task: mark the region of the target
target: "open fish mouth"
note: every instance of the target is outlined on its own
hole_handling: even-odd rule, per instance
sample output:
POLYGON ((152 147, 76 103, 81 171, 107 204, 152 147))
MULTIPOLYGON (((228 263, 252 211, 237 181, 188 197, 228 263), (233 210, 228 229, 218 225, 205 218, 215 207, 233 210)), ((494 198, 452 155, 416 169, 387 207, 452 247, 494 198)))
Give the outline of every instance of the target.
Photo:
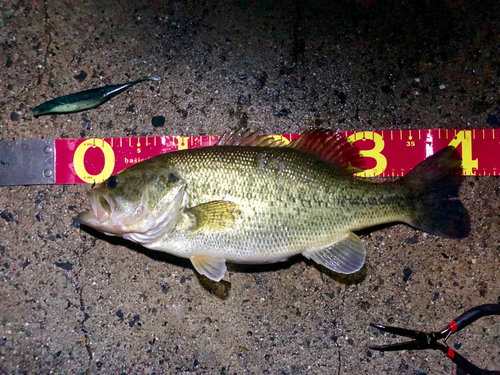
POLYGON ((185 192, 185 186, 182 185, 174 192, 173 197, 168 197, 168 202, 162 210, 158 212, 150 212, 147 207, 148 195, 148 189, 145 189, 139 203, 133 207, 129 205, 127 211, 122 213, 114 198, 105 193, 99 192, 91 190, 88 195, 92 210, 79 214, 77 219, 81 224, 95 229, 109 235, 119 236, 141 244, 145 246, 152 244, 160 240, 164 236, 171 232, 177 223, 181 209, 185 207, 189 198, 185 192))
POLYGON ((90 194, 89 198, 92 208, 93 213, 97 220, 101 223, 103 223, 109 220, 113 214, 115 206, 114 201, 108 197, 104 195, 100 194, 90 194))
POLYGON ((101 227, 106 224, 106 222, 110 220, 115 210, 115 204, 113 200, 108 197, 104 195, 90 192, 89 194, 89 198, 92 210, 87 212, 81 213, 78 215, 77 219, 81 224, 99 229, 101 227))

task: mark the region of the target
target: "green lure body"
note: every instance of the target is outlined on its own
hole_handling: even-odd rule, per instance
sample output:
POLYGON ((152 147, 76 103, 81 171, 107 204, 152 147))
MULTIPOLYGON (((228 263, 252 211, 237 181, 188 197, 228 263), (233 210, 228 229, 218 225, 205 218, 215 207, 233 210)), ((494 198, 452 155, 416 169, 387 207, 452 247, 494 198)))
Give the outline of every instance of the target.
POLYGON ((159 81, 159 78, 146 76, 131 82, 117 85, 109 85, 98 88, 88 90, 59 97, 43 103, 32 109, 32 112, 35 117, 48 114, 58 114, 78 112, 99 106, 100 105, 137 84, 143 81, 150 80, 159 81))

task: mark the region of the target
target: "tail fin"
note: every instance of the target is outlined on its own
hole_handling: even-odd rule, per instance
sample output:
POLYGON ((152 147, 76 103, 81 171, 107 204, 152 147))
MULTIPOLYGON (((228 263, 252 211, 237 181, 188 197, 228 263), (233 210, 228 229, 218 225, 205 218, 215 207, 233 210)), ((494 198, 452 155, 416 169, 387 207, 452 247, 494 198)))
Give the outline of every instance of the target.
POLYGON ((470 233, 470 218, 468 212, 461 202, 457 199, 460 185, 462 181, 462 170, 460 153, 453 147, 448 146, 428 158, 419 164, 410 172, 401 179, 401 183, 406 185, 413 191, 415 204, 413 212, 408 224, 427 232, 447 238, 464 238, 470 233))

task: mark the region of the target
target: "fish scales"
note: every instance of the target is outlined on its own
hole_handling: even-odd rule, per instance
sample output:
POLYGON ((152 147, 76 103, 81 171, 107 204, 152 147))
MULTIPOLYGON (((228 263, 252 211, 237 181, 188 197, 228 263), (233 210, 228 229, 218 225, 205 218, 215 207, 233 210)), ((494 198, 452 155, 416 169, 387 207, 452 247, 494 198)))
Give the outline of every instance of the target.
POLYGON ((241 213, 233 226, 223 232, 211 233, 178 229, 171 237, 167 237, 150 248, 161 250, 167 248, 176 255, 192 256, 202 248, 205 253, 223 255, 229 261, 248 262, 283 259, 306 250, 315 249, 333 240, 332 233, 338 232, 340 238, 348 230, 359 229, 378 224, 402 219, 408 215, 408 199, 396 185, 381 185, 350 177, 333 175, 331 165, 294 148, 269 148, 225 146, 216 148, 205 148, 186 150, 173 154, 166 154, 153 162, 158 165, 151 169, 175 167, 180 178, 186 181, 191 207, 205 202, 231 200, 239 206, 241 213), (369 200, 381 196, 396 198, 392 204, 377 205, 378 200, 369 200))

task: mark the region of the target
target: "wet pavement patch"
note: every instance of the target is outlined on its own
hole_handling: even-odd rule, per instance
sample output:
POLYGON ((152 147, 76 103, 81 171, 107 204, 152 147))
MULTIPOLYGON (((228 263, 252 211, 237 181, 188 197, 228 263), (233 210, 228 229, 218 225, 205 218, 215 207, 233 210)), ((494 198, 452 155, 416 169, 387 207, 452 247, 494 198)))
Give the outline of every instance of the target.
POLYGON ((62 263, 60 262, 56 262, 55 264, 56 266, 65 270, 69 271, 73 269, 73 264, 69 262, 62 263))
POLYGON ((334 292, 329 292, 331 293, 325 292, 325 296, 326 295, 332 299, 334 299, 335 296, 334 292))
POLYGON ((78 80, 79 82, 83 82, 87 77, 87 73, 82 70, 79 74, 74 76, 74 78, 78 80))
POLYGON ((12 213, 2 212, 1 211, 0 216, 1 218, 8 222, 11 222, 13 220, 13 216, 12 213))
POLYGON ((281 109, 274 114, 274 116, 279 117, 284 117, 288 116, 289 112, 290 113, 288 109, 284 108, 282 109, 281 109))
POLYGON ((404 276, 403 277, 403 281, 406 282, 408 281, 413 272, 410 268, 405 268, 403 272, 404 276))
POLYGON ((156 116, 152 118, 152 123, 153 127, 157 128, 159 127, 163 127, 165 124, 165 117, 163 116, 156 116))
POLYGON ((118 310, 115 314, 121 321, 124 321, 124 316, 121 310, 122 309, 118 310))
POLYGON ((409 238, 405 239, 405 241, 404 242, 408 244, 417 244, 419 239, 418 235, 416 233, 415 235, 409 238))
POLYGON ((490 113, 487 118, 486 122, 490 125, 494 127, 500 127, 500 119, 496 114, 492 113, 490 113))
POLYGON ((139 315, 135 315, 133 318, 133 320, 129 321, 129 325, 130 327, 134 327, 136 323, 138 323, 140 319, 140 316, 139 315))
POLYGON ((80 223, 76 217, 73 217, 72 220, 71 226, 77 228, 81 227, 80 226, 80 223))

